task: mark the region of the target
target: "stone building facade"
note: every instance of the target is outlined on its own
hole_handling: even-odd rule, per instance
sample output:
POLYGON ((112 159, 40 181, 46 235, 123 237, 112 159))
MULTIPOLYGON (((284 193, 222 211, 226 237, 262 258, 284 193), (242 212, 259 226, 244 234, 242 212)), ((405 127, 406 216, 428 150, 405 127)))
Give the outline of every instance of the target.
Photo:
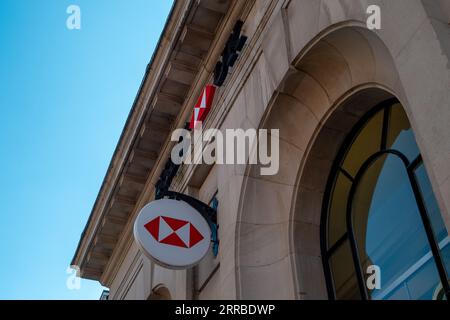
POLYGON ((450 0, 177 0, 174 4, 156 50, 148 67, 102 186, 72 262, 81 268, 81 277, 97 280, 110 289, 109 299, 328 299, 333 294, 324 269, 323 212, 329 178, 338 153, 356 123, 374 107, 390 99, 397 99, 409 119, 444 225, 450 231, 450 0), (242 33, 249 38, 224 84, 217 90, 212 109, 204 124, 204 128, 280 128, 280 169, 275 176, 261 176, 258 165, 183 165, 172 184, 172 190, 188 194, 208 203, 214 196, 218 199, 219 249, 217 258, 211 253, 198 265, 187 270, 172 270, 155 265, 141 253, 133 237, 133 222, 140 209, 155 198, 155 185, 174 146, 169 137, 173 130, 184 126, 203 87, 212 80, 214 67, 237 20, 244 21, 242 33), (373 4, 381 7, 381 30, 369 30, 366 25, 368 6, 373 4))

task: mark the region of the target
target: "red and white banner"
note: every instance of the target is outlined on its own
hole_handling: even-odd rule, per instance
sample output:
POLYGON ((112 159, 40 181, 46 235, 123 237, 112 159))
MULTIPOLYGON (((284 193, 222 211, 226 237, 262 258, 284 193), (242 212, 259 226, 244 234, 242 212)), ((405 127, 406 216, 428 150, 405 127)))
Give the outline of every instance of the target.
POLYGON ((216 88, 214 85, 206 85, 201 94, 194 108, 191 118, 190 125, 189 124, 190 129, 194 129, 199 123, 204 121, 210 110, 212 105, 216 88))

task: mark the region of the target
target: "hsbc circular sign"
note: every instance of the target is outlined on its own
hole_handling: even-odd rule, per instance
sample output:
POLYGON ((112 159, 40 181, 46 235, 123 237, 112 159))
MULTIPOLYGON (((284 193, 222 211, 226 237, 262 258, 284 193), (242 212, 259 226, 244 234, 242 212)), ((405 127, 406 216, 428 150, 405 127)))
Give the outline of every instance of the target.
POLYGON ((211 231, 207 222, 200 213, 187 203, 183 201, 167 199, 160 199, 149 203, 142 208, 134 224, 134 235, 135 239, 145 254, 155 262, 168 268, 179 269, 187 268, 196 264, 204 257, 210 247, 211 231))

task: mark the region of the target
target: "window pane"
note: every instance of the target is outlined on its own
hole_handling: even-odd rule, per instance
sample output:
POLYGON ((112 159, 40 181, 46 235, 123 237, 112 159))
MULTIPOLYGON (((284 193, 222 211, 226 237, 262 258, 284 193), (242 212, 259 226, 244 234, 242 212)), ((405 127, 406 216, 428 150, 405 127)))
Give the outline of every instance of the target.
POLYGON ((419 155, 419 150, 416 143, 415 137, 406 114, 400 104, 393 105, 390 113, 388 130, 387 139, 387 149, 394 149, 399 151, 406 155, 409 160, 412 161, 419 155))
POLYGON ((351 300, 357 299, 361 299, 354 267, 353 260, 348 240, 347 240, 336 250, 330 259, 330 268, 333 276, 336 299, 351 300))
POLYGON ((351 186, 351 181, 341 173, 338 173, 331 200, 328 223, 328 248, 335 244, 338 239, 343 236, 346 231, 346 221, 345 216, 348 196, 351 186))
POLYGON ((450 249, 448 232, 443 220, 435 197, 432 189, 431 184, 423 164, 422 164, 415 170, 415 175, 421 191, 422 196, 424 200, 428 215, 436 238, 438 242, 441 249, 441 255, 448 274, 450 274, 450 249))
POLYGON ((439 277, 436 270, 434 259, 430 251, 397 279, 397 281, 383 291, 372 293, 372 299, 395 300, 403 300, 407 299, 418 300, 432 300, 436 294, 436 291, 441 288, 439 277))
POLYGON ((416 169, 415 173, 427 210, 436 238, 441 241, 448 236, 447 230, 443 221, 436 199, 432 190, 431 184, 428 177, 423 164, 422 164, 416 169))
POLYGON ((373 299, 386 299, 401 287, 406 285, 410 296, 414 298, 432 298, 427 294, 439 283, 434 280, 439 279, 435 265, 431 255, 429 245, 405 166, 398 156, 390 155, 384 155, 375 161, 363 176, 359 184, 352 204, 353 212, 353 227, 364 272, 368 265, 378 265, 381 270, 381 289, 368 292, 373 299), (421 292, 415 287, 411 288, 412 284, 421 282, 421 292), (428 260, 423 257, 429 255, 428 260))
POLYGON ((372 118, 360 132, 353 143, 344 160, 342 166, 351 176, 355 177, 362 164, 373 154, 380 150, 383 119, 383 111, 380 111, 372 118))
POLYGON ((376 292, 372 293, 371 299, 374 300, 410 300, 411 298, 407 285, 404 282, 399 285, 394 287, 391 292, 390 290, 387 295, 383 295, 383 296, 376 292))
MULTIPOLYGON (((450 238, 448 235, 444 240, 440 242, 441 256, 444 263, 446 267, 447 275, 449 278, 450 270, 450 265, 449 267, 450 261, 450 238)), ((446 299, 445 295, 439 299, 446 299)), ((435 295, 439 294, 437 293, 439 292, 435 292, 435 295)), ((439 295, 442 296, 442 294, 439 295)), ((442 292, 442 287, 441 290, 442 292)))
POLYGON ((406 281, 412 300, 429 300, 433 299, 433 295, 435 291, 440 285, 440 279, 438 274, 436 270, 436 265, 433 257, 430 251, 423 260, 426 260, 426 262, 416 270, 415 269, 406 281))

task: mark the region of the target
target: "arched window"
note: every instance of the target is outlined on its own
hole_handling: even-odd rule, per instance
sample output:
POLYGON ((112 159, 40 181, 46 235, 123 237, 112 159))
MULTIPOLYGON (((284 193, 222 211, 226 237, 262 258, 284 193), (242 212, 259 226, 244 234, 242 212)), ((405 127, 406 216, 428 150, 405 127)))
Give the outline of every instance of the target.
POLYGON ((328 182, 323 208, 322 243, 323 259, 328 291, 330 298, 341 299, 428 299, 449 297, 450 292, 448 278, 450 271, 450 240, 440 212, 407 116, 398 100, 390 100, 375 108, 364 117, 350 134, 338 155, 328 182), (376 284, 372 269, 368 266, 379 266, 380 288, 369 288, 367 283, 376 284))

